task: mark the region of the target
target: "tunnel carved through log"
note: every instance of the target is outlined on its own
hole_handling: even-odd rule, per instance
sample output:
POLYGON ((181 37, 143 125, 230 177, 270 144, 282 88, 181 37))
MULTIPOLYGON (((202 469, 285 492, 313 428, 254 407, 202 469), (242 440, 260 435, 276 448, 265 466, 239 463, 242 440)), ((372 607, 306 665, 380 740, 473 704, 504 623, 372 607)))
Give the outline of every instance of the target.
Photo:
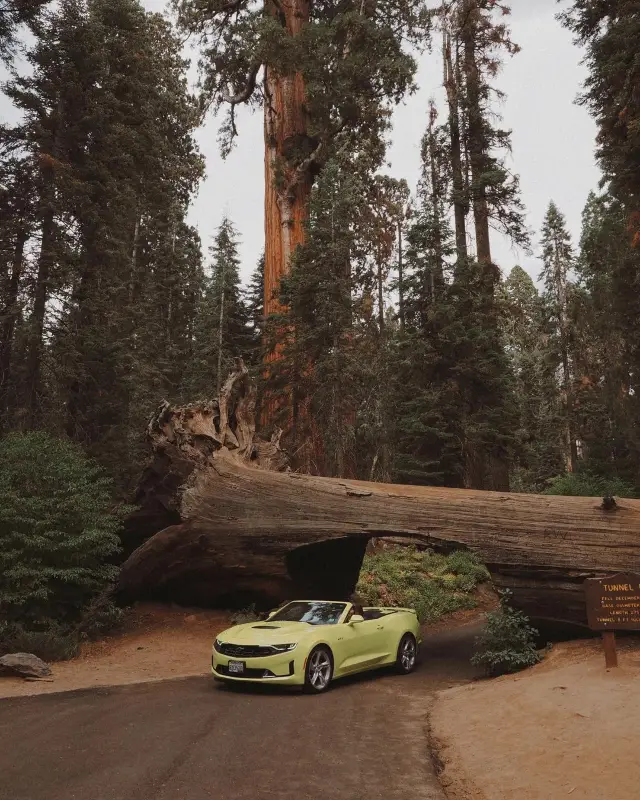
POLYGON ((582 583, 585 578, 621 571, 640 571, 640 501, 624 499, 604 504, 601 498, 562 497, 384 484, 311 476, 287 471, 287 459, 276 436, 270 442, 256 438, 252 415, 255 407, 255 390, 241 361, 216 400, 172 409, 165 403, 154 416, 147 431, 153 454, 138 488, 138 509, 127 520, 124 542, 130 553, 122 567, 119 589, 128 599, 159 598, 182 603, 213 605, 244 599, 271 605, 311 590, 318 596, 346 596, 355 585, 366 543, 371 537, 407 537, 441 550, 468 548, 488 566, 497 587, 513 591, 512 603, 534 619, 586 625, 582 583), (302 549, 327 542, 317 551, 302 549))

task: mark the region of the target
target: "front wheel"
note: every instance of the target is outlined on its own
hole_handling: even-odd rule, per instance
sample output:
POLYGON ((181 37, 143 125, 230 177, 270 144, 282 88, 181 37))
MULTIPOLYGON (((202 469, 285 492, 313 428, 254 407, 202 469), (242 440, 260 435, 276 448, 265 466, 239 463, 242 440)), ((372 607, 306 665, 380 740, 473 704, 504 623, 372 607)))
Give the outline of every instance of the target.
POLYGON ((396 670, 402 674, 409 674, 415 668, 417 659, 417 645, 415 637, 411 633, 406 633, 401 640, 398 649, 396 663, 396 670))
POLYGON ((305 673, 305 680, 304 689, 309 693, 319 693, 327 690, 330 684, 333 673, 333 664, 332 655, 329 649, 325 646, 321 645, 313 649, 308 658, 305 673))

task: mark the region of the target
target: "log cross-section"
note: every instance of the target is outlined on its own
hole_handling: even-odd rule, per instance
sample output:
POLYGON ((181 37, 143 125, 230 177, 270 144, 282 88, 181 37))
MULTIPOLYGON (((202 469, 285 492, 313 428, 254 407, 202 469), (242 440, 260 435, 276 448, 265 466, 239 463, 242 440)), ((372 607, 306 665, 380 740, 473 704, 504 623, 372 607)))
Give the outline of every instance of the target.
MULTIPOLYGON (((533 618, 586 625, 583 579, 621 571, 640 571, 640 501, 619 499, 613 505, 598 498, 546 496, 384 484, 318 477, 283 471, 286 463, 277 442, 247 444, 244 432, 243 452, 229 435, 223 447, 216 432, 220 416, 217 402, 172 410, 164 408, 149 429, 155 456, 141 483, 140 508, 128 521, 128 537, 136 544, 135 532, 154 533, 124 562, 119 588, 130 597, 159 596, 183 602, 212 604, 246 597, 275 603, 307 589, 335 596, 353 590, 366 543, 371 537, 409 537, 442 550, 469 548, 487 565, 497 586, 513 591, 512 602, 533 618), (313 548, 306 559, 303 548, 313 548)), ((245 370, 236 375, 240 388, 227 393, 244 408, 249 385, 245 370)), ((222 415, 234 426, 235 410, 222 415)))

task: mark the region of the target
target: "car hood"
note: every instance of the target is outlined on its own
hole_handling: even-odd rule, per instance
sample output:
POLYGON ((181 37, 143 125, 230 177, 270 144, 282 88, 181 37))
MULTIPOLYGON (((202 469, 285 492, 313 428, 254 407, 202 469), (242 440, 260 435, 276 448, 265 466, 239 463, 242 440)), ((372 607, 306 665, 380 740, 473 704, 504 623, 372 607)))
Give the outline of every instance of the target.
POLYGON ((253 622, 235 626, 224 631, 217 636, 217 640, 229 643, 239 644, 266 645, 292 643, 297 642, 313 627, 306 623, 296 622, 266 622, 253 622))

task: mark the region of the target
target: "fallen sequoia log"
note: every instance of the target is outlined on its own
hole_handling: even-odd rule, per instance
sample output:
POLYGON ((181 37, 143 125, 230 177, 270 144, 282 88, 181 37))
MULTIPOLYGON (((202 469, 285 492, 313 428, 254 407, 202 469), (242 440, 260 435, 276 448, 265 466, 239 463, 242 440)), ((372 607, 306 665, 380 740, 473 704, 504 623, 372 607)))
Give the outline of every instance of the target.
POLYGON ((148 426, 153 457, 140 482, 137 500, 140 508, 127 521, 125 543, 132 552, 123 565, 119 587, 125 598, 161 598, 185 604, 213 605, 252 602, 270 605, 295 596, 341 598, 353 592, 368 539, 375 537, 401 537, 417 540, 444 551, 465 547, 477 553, 489 569, 497 586, 513 590, 513 603, 533 619, 586 625, 582 583, 585 578, 620 571, 640 571, 640 501, 516 494, 373 483, 310 476, 287 471, 287 459, 276 440, 261 442, 254 434, 255 391, 241 362, 223 387, 219 400, 176 408, 163 404, 148 426))

